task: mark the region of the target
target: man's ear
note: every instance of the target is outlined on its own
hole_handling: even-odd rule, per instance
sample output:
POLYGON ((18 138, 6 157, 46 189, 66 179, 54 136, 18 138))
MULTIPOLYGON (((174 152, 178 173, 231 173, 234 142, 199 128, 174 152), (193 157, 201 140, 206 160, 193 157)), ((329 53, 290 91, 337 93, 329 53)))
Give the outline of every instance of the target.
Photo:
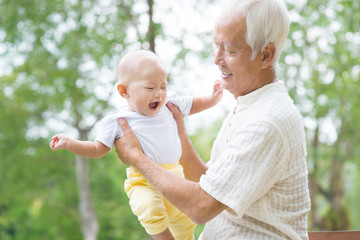
POLYGON ((117 86, 117 90, 118 90, 120 96, 126 99, 129 97, 127 91, 126 85, 122 84, 118 84, 117 86))
POLYGON ((271 42, 267 45, 266 45, 262 52, 262 63, 261 68, 265 69, 272 65, 274 57, 276 52, 276 48, 274 44, 274 43, 271 42))

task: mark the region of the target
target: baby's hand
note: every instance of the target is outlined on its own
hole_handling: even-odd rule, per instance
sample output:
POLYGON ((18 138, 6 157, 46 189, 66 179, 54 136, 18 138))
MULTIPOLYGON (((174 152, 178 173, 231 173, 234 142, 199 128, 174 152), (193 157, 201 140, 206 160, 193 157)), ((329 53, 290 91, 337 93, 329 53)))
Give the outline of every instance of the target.
POLYGON ((54 150, 64 149, 69 138, 63 134, 58 134, 52 137, 52 141, 50 142, 50 146, 51 150, 56 151, 54 150))
POLYGON ((221 80, 217 80, 214 82, 213 91, 211 97, 214 102, 216 103, 220 102, 223 96, 223 89, 222 82, 221 80))

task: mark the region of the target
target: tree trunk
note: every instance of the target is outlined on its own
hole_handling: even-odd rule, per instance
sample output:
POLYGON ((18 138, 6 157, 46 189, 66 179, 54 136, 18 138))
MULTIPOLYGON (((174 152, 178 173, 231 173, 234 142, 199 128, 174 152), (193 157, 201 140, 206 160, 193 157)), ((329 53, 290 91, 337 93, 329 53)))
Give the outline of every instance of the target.
POLYGON ((323 225, 325 229, 330 230, 348 230, 350 227, 350 216, 347 208, 344 202, 345 195, 343 179, 343 162, 336 157, 334 157, 332 163, 330 171, 330 185, 331 197, 332 198, 328 199, 331 206, 326 213, 323 219, 323 225))
MULTIPOLYGON (((349 144, 344 140, 345 133, 347 132, 346 125, 342 124, 336 143, 332 146, 337 150, 334 154, 331 160, 330 175, 330 199, 328 199, 331 207, 325 215, 323 221, 326 228, 330 230, 348 230, 350 227, 350 216, 347 207, 344 202, 345 198, 344 177, 343 172, 346 159, 350 158, 352 153, 348 148, 349 144)), ((341 122, 345 122, 343 117, 341 122)))
POLYGON ((147 0, 148 6, 149 7, 148 11, 149 19, 149 23, 147 37, 147 41, 149 42, 150 46, 151 47, 149 47, 151 51, 155 52, 155 35, 156 37, 155 29, 155 25, 153 21, 153 0, 147 0))
POLYGON ((77 183, 79 191, 79 208, 80 214, 82 221, 82 229, 84 240, 96 240, 99 229, 99 226, 95 211, 94 211, 89 183, 89 174, 88 159, 77 156, 76 159, 76 169, 77 183))
POLYGON ((343 170, 343 163, 336 157, 334 157, 332 162, 330 176, 330 188, 332 192, 332 195, 331 204, 333 208, 336 212, 340 212, 342 208, 343 204, 344 195, 343 176, 342 172, 343 170))
POLYGON ((319 192, 319 187, 317 181, 318 160, 319 142, 319 119, 315 130, 313 139, 312 144, 312 152, 313 168, 310 174, 309 175, 310 193, 311 199, 311 209, 310 216, 311 228, 312 230, 316 230, 321 228, 321 217, 319 214, 316 198, 319 192))

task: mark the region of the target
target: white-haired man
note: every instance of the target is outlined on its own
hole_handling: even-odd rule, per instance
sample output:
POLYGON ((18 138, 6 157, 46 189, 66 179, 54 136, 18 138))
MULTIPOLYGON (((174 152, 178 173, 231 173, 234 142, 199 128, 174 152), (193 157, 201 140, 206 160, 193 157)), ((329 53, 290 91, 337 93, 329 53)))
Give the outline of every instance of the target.
POLYGON ((183 155, 181 161, 187 180, 181 179, 165 171, 151 161, 143 154, 136 138, 124 119, 119 122, 124 131, 124 137, 115 144, 121 160, 137 168, 161 194, 197 223, 206 225, 199 239, 308 239, 307 230, 307 214, 310 209, 310 200, 308 188, 305 135, 301 116, 289 96, 282 81, 277 79, 276 66, 289 30, 289 20, 287 8, 282 0, 238 0, 227 6, 220 15, 215 25, 214 40, 217 50, 214 62, 220 69, 224 89, 228 90, 235 98, 237 105, 227 116, 213 146, 210 161, 205 165, 198 157, 186 133, 181 115, 174 105, 167 104, 178 124, 178 131, 181 139, 183 155))

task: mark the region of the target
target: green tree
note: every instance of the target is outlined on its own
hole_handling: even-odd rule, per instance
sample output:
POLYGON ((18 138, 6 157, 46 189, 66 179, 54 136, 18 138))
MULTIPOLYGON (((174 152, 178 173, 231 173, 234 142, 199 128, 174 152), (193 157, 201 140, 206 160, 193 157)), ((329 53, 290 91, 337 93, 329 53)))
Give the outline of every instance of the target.
MULTIPOLYGON (((74 167, 74 155, 63 151, 52 153, 48 147, 49 136, 56 132, 63 131, 83 140, 92 138, 93 125, 107 112, 115 108, 108 102, 116 79, 115 75, 116 64, 123 51, 139 47, 160 51, 157 43, 166 42, 175 45, 169 77, 171 81, 181 80, 183 72, 194 70, 193 59, 206 63, 211 57, 212 29, 194 33, 189 30, 201 20, 213 1, 201 0, 191 1, 191 6, 181 2, 160 2, 168 5, 166 18, 177 17, 176 31, 162 18, 154 1, 124 1, 56 0, 52 1, 0 0, 0 203, 0 239, 82 239, 84 233, 92 233, 86 238, 113 239, 143 239, 147 236, 130 209, 127 197, 123 190, 126 166, 121 163, 113 151, 99 161, 78 158, 74 167), (193 25, 181 25, 186 19, 183 15, 177 16, 174 12, 191 8, 196 10, 193 25), (79 200, 86 211, 81 215, 78 211, 79 200)), ((360 68, 357 58, 360 54, 359 44, 360 14, 358 1, 298 1, 288 4, 293 22, 286 51, 282 56, 280 78, 284 79, 291 94, 303 115, 306 128, 309 154, 308 160, 312 201, 311 229, 354 229, 360 227, 359 200, 359 147, 359 101, 357 97, 360 68), (329 136, 328 125, 334 134, 329 136)), ((190 137, 203 161, 209 159, 212 142, 220 125, 220 121, 211 126, 205 126, 190 137)), ((199 225, 196 235, 202 230, 199 225)))
POLYGON ((345 183, 348 179, 346 175, 346 166, 357 167, 356 174, 359 174, 358 163, 356 166, 357 152, 356 143, 359 137, 356 133, 360 130, 360 123, 358 106, 359 102, 355 93, 359 91, 359 73, 360 67, 357 59, 360 53, 360 48, 358 43, 360 14, 358 2, 333 0, 328 2, 318 1, 307 2, 303 5, 299 2, 290 6, 293 21, 290 34, 291 43, 282 59, 286 64, 283 72, 289 88, 297 104, 303 113, 308 137, 308 158, 311 198, 312 196, 311 229, 345 230, 351 228, 351 206, 346 204, 346 196, 350 194, 345 183))
MULTIPOLYGON (((56 239, 79 239, 79 233, 74 226, 80 224, 85 239, 96 239, 99 229, 97 217, 94 210, 89 183, 88 159, 76 157, 76 176, 71 163, 74 155, 62 153, 50 153, 41 146, 48 146, 48 136, 55 131, 65 131, 74 133, 81 140, 88 139, 93 126, 109 108, 108 96, 103 96, 98 92, 111 92, 115 79, 115 74, 111 75, 106 72, 118 57, 114 52, 119 53, 131 43, 127 38, 127 30, 138 28, 137 13, 133 13, 133 2, 118 2, 114 4, 103 1, 99 3, 92 1, 23 1, 1 1, 0 17, 1 21, 0 29, 6 49, 4 54, 8 61, 8 73, 1 75, 2 104, 7 113, 2 116, 11 127, 3 130, 1 140, 7 148, 2 157, 4 169, 8 169, 9 176, 2 174, 4 191, 11 195, 11 179, 17 177, 28 182, 31 192, 17 183, 14 191, 20 192, 15 195, 18 202, 11 202, 14 198, 12 195, 3 198, 4 231, 0 231, 4 238, 28 239, 28 235, 37 240, 42 237, 56 239), (52 190, 52 179, 61 177, 61 172, 66 172, 64 179, 71 180, 55 186, 60 188, 70 184, 70 188, 57 190, 54 197, 60 195, 72 201, 76 200, 76 191, 71 183, 76 179, 78 184, 80 217, 72 211, 75 207, 67 212, 74 217, 72 221, 67 220, 63 221, 64 217, 57 219, 55 211, 49 211, 53 207, 64 207, 65 201, 46 201, 50 194, 36 189, 42 185, 40 181, 46 181, 52 190), (50 172, 40 171, 45 174, 30 175, 31 169, 40 169, 43 164, 47 170, 56 166, 61 170, 56 170, 56 176, 49 177, 50 172), (40 209, 43 217, 48 213, 52 213, 48 218, 56 221, 39 220, 40 209), (66 226, 66 232, 53 223, 61 219, 62 226, 66 226), (62 162, 47 162, 48 159, 60 158, 62 162), (20 190, 29 195, 22 198, 20 190), (35 176, 39 177, 38 187, 36 185, 35 176), (17 126, 13 126, 13 119, 17 119, 17 126), (24 171, 15 171, 19 167, 24 167, 24 171), (17 141, 12 145, 11 138, 17 141), (17 219, 23 219, 24 225, 17 219), (14 167, 9 169, 12 162, 14 167)), ((137 35, 135 41, 142 38, 137 35)), ((68 206, 75 206, 73 202, 68 206)))
MULTIPOLYGON (((2 197, 0 201, 0 239, 80 239, 82 234, 86 240, 98 237, 107 239, 143 239, 146 234, 130 211, 126 196, 118 191, 123 188, 124 171, 125 166, 121 165, 113 152, 106 156, 104 161, 90 161, 62 151, 53 153, 48 148, 49 136, 57 132, 66 132, 81 140, 91 139, 94 124, 108 111, 113 110, 108 97, 114 88, 116 63, 125 49, 134 48, 148 48, 156 51, 155 40, 160 36, 164 39, 160 24, 153 20, 154 9, 153 1, 142 2, 128 1, 98 1, 80 0, 76 1, 58 0, 51 1, 1 0, 0 17, 0 51, 3 68, 0 72, 2 122, 0 138, 1 144, 1 165, 0 188, 2 197), (99 221, 101 226, 99 234, 99 221), (112 199, 102 198, 107 196, 112 199)), ((184 58, 187 54, 179 54, 176 59, 184 58)))

